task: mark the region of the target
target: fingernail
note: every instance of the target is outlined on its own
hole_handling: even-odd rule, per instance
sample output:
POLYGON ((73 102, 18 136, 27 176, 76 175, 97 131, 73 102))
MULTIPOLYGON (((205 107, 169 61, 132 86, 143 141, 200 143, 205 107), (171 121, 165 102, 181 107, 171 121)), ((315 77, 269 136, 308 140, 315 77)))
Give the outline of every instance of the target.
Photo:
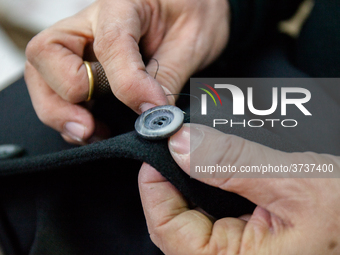
POLYGON ((90 144, 98 142, 104 140, 104 138, 97 136, 93 135, 95 136, 91 136, 87 141, 88 144, 90 144))
POLYGON ((150 109, 151 108, 156 107, 156 105, 149 103, 142 103, 139 108, 142 113, 150 109))
POLYGON ((201 130, 195 127, 190 127, 190 124, 184 124, 183 127, 180 132, 178 132, 170 138, 169 144, 170 150, 178 154, 181 154, 186 155, 191 153, 202 143, 204 136, 204 132, 201 130))
POLYGON ((65 134, 71 138, 79 142, 83 142, 83 140, 85 133, 85 129, 86 129, 84 125, 74 122, 66 122, 64 126, 64 134, 65 134))

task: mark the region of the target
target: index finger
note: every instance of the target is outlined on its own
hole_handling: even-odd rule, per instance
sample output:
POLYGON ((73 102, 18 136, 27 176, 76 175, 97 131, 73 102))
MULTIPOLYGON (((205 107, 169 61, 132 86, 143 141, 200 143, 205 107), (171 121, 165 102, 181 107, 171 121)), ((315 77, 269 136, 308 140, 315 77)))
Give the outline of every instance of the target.
POLYGON ((98 16, 98 22, 94 29, 94 51, 99 61, 102 65, 104 69, 113 92, 117 98, 138 113, 143 112, 143 105, 147 103, 155 105, 160 105, 167 104, 167 99, 161 85, 151 76, 146 71, 145 66, 139 48, 138 44, 141 37, 149 25, 150 11, 146 10, 145 6, 132 3, 128 1, 114 1, 104 3, 110 5, 100 9, 98 16))

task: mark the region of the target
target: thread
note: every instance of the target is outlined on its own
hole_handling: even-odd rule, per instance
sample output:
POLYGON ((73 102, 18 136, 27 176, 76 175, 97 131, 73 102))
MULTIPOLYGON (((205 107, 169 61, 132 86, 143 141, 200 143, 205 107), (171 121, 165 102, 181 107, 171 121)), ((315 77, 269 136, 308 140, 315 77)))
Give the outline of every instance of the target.
MULTIPOLYGON (((199 106, 201 102, 199 98, 196 96, 186 93, 180 93, 176 94, 166 94, 166 96, 189 96, 193 97, 198 100, 199 104, 199 106)), ((159 69, 160 65, 159 66, 159 61, 157 59, 153 58, 151 58, 150 61, 152 60, 156 61, 157 64, 157 68, 155 74, 154 79, 156 79, 159 69)), ((198 109, 198 107, 195 112, 192 114, 190 115, 193 116, 197 113, 198 109)), ((187 113, 183 111, 184 114, 188 114, 187 113)), ((192 113, 192 110, 191 111, 192 113)))
MULTIPOLYGON (((200 105, 201 101, 198 97, 187 93, 180 93, 176 94, 166 94, 166 96, 189 96, 194 98, 198 100, 199 104, 197 105, 200 105)), ((196 108, 194 112, 191 110, 190 109, 191 115, 192 116, 194 116, 197 112, 199 109, 199 107, 196 108)), ((184 114, 189 114, 187 113, 183 111, 184 114)))
MULTIPOLYGON (((156 61, 157 65, 157 67, 154 77, 154 79, 156 79, 159 69, 160 66, 158 60, 154 58, 151 58, 150 61, 152 60, 156 61)), ((145 72, 149 74, 146 69, 145 72)))

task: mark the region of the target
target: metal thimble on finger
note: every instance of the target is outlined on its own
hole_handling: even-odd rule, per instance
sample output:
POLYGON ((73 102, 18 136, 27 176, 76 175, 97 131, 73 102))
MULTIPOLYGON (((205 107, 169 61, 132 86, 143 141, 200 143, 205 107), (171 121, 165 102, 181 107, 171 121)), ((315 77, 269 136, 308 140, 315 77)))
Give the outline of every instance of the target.
POLYGON ((107 77, 104 70, 102 66, 99 62, 90 62, 84 61, 85 66, 86 68, 89 81, 89 92, 86 101, 91 101, 89 100, 99 98, 110 93, 112 93, 111 90, 107 77))

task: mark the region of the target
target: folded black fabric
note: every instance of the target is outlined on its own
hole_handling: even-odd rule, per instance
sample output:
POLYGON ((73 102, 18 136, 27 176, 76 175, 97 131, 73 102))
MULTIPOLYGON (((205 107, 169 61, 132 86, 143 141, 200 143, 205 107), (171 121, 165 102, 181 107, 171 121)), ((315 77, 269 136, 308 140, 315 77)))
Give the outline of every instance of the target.
MULTIPOLYGON (((97 101, 92 111, 95 116, 109 125, 112 129, 113 138, 83 147, 76 147, 63 141, 59 134, 39 121, 31 104, 23 78, 0 93, 0 144, 12 143, 20 145, 27 150, 23 158, 0 162, 0 240, 8 254, 160 254, 159 250, 152 244, 148 235, 137 187, 137 175, 142 160, 153 166, 178 188, 186 198, 216 217, 235 216, 251 212, 255 205, 238 195, 208 186, 192 179, 181 170, 172 159, 168 150, 167 141, 147 141, 137 136, 133 129, 133 123, 138 116, 124 105, 112 99, 97 101)), ((296 128, 294 132, 287 130, 276 130, 219 127, 220 131, 238 136, 280 150, 289 152, 310 150, 321 153, 340 155, 340 127, 338 86, 330 87, 314 84, 308 89, 320 99, 312 101, 308 107, 322 125, 316 125, 311 118, 304 123, 308 128, 296 128)), ((306 75, 292 66, 282 48, 274 47, 261 52, 261 58, 256 58, 238 67, 252 77, 306 77, 306 75)), ((271 97, 266 89, 258 88, 258 100, 266 104, 271 97)), ((211 125, 211 120, 192 114, 190 122, 211 125)), ((223 61, 208 71, 208 75, 218 76, 216 70, 228 70, 223 61)), ((211 118, 231 118, 213 107, 208 108, 217 110, 209 113, 211 118)), ((232 102, 226 98, 223 102, 232 106, 232 102)), ((181 106, 183 110, 188 106, 188 102, 181 106)))
MULTIPOLYGON (((119 251, 115 254, 132 254, 141 248, 131 246, 127 241, 128 237, 116 237, 111 231, 121 232, 125 226, 120 223, 130 219, 139 220, 145 225, 142 216, 135 178, 139 167, 134 161, 149 163, 162 173, 187 199, 217 218, 236 216, 251 212, 256 205, 237 195, 202 183, 191 178, 180 169, 171 157, 166 140, 158 141, 148 141, 138 136, 134 130, 104 141, 81 147, 74 147, 65 143, 56 132, 45 126, 38 120, 31 105, 23 80, 20 80, 0 94, 4 100, 0 104, 13 103, 12 111, 3 111, 4 121, 0 140, 2 144, 10 142, 19 144, 28 150, 24 158, 0 161, 0 192, 3 214, 1 225, 5 226, 4 238, 10 235, 14 247, 25 251, 30 250, 32 254, 45 254, 47 248, 49 254, 92 254, 85 251, 103 252, 101 248, 107 251, 119 251), (102 225, 102 214, 107 210, 112 216, 106 219, 106 224, 112 227, 104 237, 112 236, 113 241, 100 238, 89 230, 102 225), (111 203, 108 209, 103 210, 100 205, 93 206, 93 197, 104 204, 111 203), (69 233, 85 231, 84 237, 69 237, 69 233), (94 239, 85 246, 77 243, 89 236, 94 239), (136 213, 136 205, 140 214, 131 216, 130 206, 136 213), (96 190, 107 190, 108 191, 96 196, 96 190), (108 186, 107 176, 117 176, 109 179, 112 187, 108 186), (114 220, 116 214, 121 215, 118 223, 114 220), (76 200, 87 201, 80 206, 76 200), (125 205, 116 207, 117 200, 125 205), (78 221, 82 221, 76 226, 72 225, 78 221), (89 217, 84 211, 91 212, 89 217), (130 198, 129 192, 135 192, 130 198), (19 123, 26 122, 26 126, 19 123), (13 126, 8 127, 6 122, 13 126)), ((281 150, 292 151, 299 149, 295 145, 264 129, 258 129, 254 132, 243 128, 236 128, 232 130, 221 128, 223 132, 231 133, 281 150)), ((120 113, 133 120, 118 122, 128 130, 133 127, 134 117, 121 105, 120 113)), ((144 240, 145 246, 139 254, 157 254, 157 249, 153 250, 150 240, 144 240)), ((193 121, 204 124, 207 120, 192 116, 193 121)), ((129 236, 136 231, 135 227, 126 233, 129 236)), ((94 111, 103 112, 99 107, 94 111)), ((120 132, 118 124, 114 126, 120 132)), ((218 116, 218 111, 211 116, 218 116)), ((118 120, 113 115, 114 123, 118 120)), ((147 235, 146 231, 141 233, 147 235)), ((144 228, 140 226, 136 229, 144 228)))
MULTIPOLYGON (((167 140, 155 141, 149 141, 138 136, 136 132, 133 131, 98 143, 62 151, 50 154, 14 160, 6 160, 0 161, 0 176, 17 175, 37 173, 41 172, 45 173, 55 171, 60 171, 66 168, 70 169, 65 176, 72 174, 72 169, 87 168, 89 163, 101 165, 104 160, 113 160, 117 158, 126 158, 133 159, 148 163, 154 167, 176 187, 187 199, 203 209, 210 214, 217 218, 228 217, 235 217, 252 212, 256 205, 237 195, 202 183, 191 178, 181 170, 172 158, 168 149, 167 140)), ((283 151, 302 151, 301 147, 280 137, 265 129, 253 129, 240 127, 228 128, 222 126, 218 128, 227 133, 234 134, 258 143, 283 151)), ((195 123, 207 124, 211 122, 211 118, 217 118, 222 114, 218 111, 211 111, 209 118, 203 118, 197 115, 192 117, 195 123)), ((102 166, 103 169, 98 171, 107 170, 107 166, 102 166)), ((185 119, 188 123, 189 118, 185 119)))
MULTIPOLYGON (((155 167, 165 177, 178 188, 185 197, 217 218, 239 216, 243 214, 252 212, 254 205, 245 199, 234 194, 202 183, 191 178, 180 169, 172 158, 169 152, 166 140, 158 141, 148 141, 138 136, 136 132, 131 132, 108 140, 90 145, 46 155, 16 160, 11 160, 0 162, 0 175, 15 175, 60 170, 66 168, 72 169, 72 166, 85 167, 89 163, 95 163, 100 164, 103 160, 119 158, 128 158, 146 162, 155 167)), ((65 177, 72 173, 69 171, 65 177)))

